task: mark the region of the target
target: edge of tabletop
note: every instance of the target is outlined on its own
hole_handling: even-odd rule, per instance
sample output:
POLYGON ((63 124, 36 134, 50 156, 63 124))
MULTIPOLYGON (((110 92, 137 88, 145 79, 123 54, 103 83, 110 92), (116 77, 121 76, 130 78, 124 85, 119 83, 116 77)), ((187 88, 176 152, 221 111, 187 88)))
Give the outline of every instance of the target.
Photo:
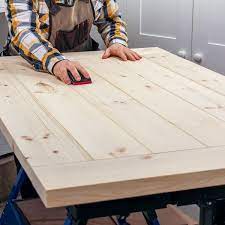
POLYGON ((116 199, 127 198, 177 191, 214 186, 225 185, 225 166, 224 161, 225 151, 225 147, 210 148, 182 151, 148 155, 143 155, 131 157, 73 163, 60 165, 54 165, 32 168, 33 172, 41 184, 41 188, 35 186, 37 190, 41 189, 40 195, 46 207, 57 207, 78 204, 83 204, 116 199))

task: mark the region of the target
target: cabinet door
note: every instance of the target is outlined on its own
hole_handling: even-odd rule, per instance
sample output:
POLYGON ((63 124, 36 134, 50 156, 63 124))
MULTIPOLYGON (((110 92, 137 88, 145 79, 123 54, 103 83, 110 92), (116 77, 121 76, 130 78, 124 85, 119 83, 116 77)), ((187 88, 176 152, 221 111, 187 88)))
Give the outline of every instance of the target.
POLYGON ((165 49, 176 54, 180 51, 180 56, 186 52, 186 58, 191 59, 192 24, 193 12, 193 0, 130 0, 127 4, 127 18, 129 38, 131 47, 148 47, 157 46, 165 49))
POLYGON ((225 0, 195 0, 194 15, 193 43, 193 60, 202 65, 225 75, 225 0))
MULTIPOLYGON (((123 20, 125 20, 126 22, 127 18, 127 0, 117 0, 117 2, 119 5, 120 10, 123 20)), ((133 0, 129 0, 131 1, 133 0)))

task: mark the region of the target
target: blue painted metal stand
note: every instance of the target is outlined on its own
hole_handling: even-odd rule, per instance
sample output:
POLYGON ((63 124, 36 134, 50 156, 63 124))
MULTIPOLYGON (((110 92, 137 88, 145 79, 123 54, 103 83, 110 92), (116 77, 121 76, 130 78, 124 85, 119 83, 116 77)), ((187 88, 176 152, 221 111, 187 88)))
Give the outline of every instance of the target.
POLYGON ((64 224, 65 225, 73 225, 73 218, 70 216, 68 216, 65 221, 64 224))
POLYGON ((130 225, 127 221, 127 219, 129 215, 125 216, 118 216, 117 219, 119 225, 130 225))
MULTIPOLYGON (((225 209, 225 186, 216 186, 218 187, 205 188, 183 191, 160 194, 127 199, 87 204, 67 207, 67 217, 65 220, 64 225, 87 225, 87 221, 92 218, 105 217, 115 215, 123 215, 117 217, 117 225, 128 225, 127 218, 130 213, 142 211, 148 225, 160 225, 155 212, 155 209, 165 208, 169 204, 175 204, 179 206, 183 205, 198 204, 201 210, 199 225, 220 225, 225 224, 225 217, 224 213, 225 209)), ((18 174, 14 185, 10 194, 6 205, 0 219, 0 225, 29 225, 29 223, 23 214, 23 212, 17 207, 16 201, 23 184, 28 178, 24 170, 22 168, 18 174)))
POLYGON ((19 193, 22 186, 22 185, 27 178, 27 176, 24 170, 22 169, 21 169, 17 176, 15 183, 8 198, 5 208, 1 216, 0 221, 0 225, 12 225, 10 224, 17 225, 25 225, 17 208, 14 202, 18 196, 19 193))
MULTIPOLYGON (((25 217, 24 217, 22 213, 15 203, 20 191, 23 184, 28 178, 24 170, 24 169, 21 168, 18 174, 14 185, 8 198, 7 202, 0 219, 0 225, 27 225, 29 224, 25 217)), ((64 225, 73 225, 73 219, 72 214, 71 216, 68 210, 68 216, 65 220, 65 221, 64 225)))
POLYGON ((8 200, 1 216, 0 221, 0 225, 12 225, 10 224, 17 225, 25 225, 23 220, 14 202, 18 196, 22 185, 23 183, 27 178, 27 176, 24 170, 22 169, 21 169, 17 176, 16 181, 8 198, 8 200))
MULTIPOLYGON (((28 178, 23 168, 21 168, 18 174, 14 185, 9 196, 4 210, 1 216, 0 221, 0 225, 29 225, 29 223, 19 208, 17 207, 16 202, 18 196, 20 192, 21 188, 23 184, 28 178)), ((67 217, 65 220, 64 225, 86 225, 88 220, 88 218, 84 216, 78 216, 76 212, 76 210, 77 210, 75 206, 71 206, 66 208, 67 210, 67 217), (73 215, 77 215, 75 219, 73 215)), ((154 209, 149 210, 143 213, 143 214, 148 224, 149 225, 160 225, 157 219, 157 216, 154 209)), ((119 216, 117 217, 118 225, 130 225, 127 221, 128 215, 129 217, 129 212, 124 216, 119 216)), ((86 216, 92 213, 91 210, 90 210, 84 209, 86 210, 82 210, 83 215, 87 214, 86 216)), ((113 211, 111 211, 105 214, 108 216, 112 216, 110 215, 114 212, 113 211)), ((117 208, 118 206, 119 205, 114 206, 109 203, 109 207, 111 205, 112 208, 117 208)), ((125 209, 122 206, 121 210, 125 209)), ((97 214, 93 217, 97 217, 98 213, 97 214)), ((104 212, 104 208, 103 206, 103 210, 104 212)))
POLYGON ((157 215, 154 209, 153 209, 143 212, 143 216, 144 216, 146 221, 148 225, 160 225, 159 221, 158 220, 157 215))
MULTIPOLYGON (((1 216, 0 221, 0 225, 29 225, 29 223, 19 208, 17 207, 16 202, 18 196, 20 192, 21 188, 23 184, 28 178, 23 168, 21 168, 18 174, 14 185, 9 196, 4 210, 1 216)), ((65 208, 67 209, 67 217, 65 220, 64 225, 86 225, 88 220, 88 219, 83 218, 83 219, 79 218, 75 218, 73 217, 74 211, 74 206, 73 206, 65 208)), ((129 225, 127 222, 127 217, 129 216, 119 216, 118 219, 118 224, 121 225, 129 225)), ((145 219, 149 221, 147 221, 149 225, 159 225, 158 221, 155 217, 151 222, 149 217, 145 219)))
POLYGON ((73 225, 73 220, 72 211, 71 207, 67 207, 67 218, 65 220, 64 225, 73 225))

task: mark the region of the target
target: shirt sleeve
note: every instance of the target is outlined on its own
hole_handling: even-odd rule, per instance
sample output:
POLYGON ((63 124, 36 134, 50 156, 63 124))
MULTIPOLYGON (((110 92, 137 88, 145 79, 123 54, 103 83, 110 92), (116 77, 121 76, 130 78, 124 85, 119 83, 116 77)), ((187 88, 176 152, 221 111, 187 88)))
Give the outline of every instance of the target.
POLYGON ((119 43, 125 46, 128 46, 128 40, 126 28, 126 23, 121 19, 121 15, 119 11, 119 7, 117 2, 115 1, 117 0, 103 0, 102 6, 98 9, 94 9, 96 13, 95 24, 98 28, 98 30, 102 37, 107 47, 115 43, 119 43))
POLYGON ((38 8, 38 0, 8 0, 8 8, 7 6, 8 14, 8 20, 10 25, 11 41, 13 46, 21 56, 25 58, 28 62, 32 64, 36 70, 43 70, 52 73, 53 66, 58 62, 66 58, 56 49, 52 46, 50 42, 45 39, 42 35, 38 27, 39 23, 39 16, 37 12, 38 8))

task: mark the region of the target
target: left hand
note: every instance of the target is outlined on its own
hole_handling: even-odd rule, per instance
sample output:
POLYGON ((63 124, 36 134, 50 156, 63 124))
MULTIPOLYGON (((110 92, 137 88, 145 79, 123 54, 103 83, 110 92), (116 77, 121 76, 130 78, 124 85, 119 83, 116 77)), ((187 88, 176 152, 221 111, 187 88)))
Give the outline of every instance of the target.
POLYGON ((120 44, 116 43, 107 48, 105 52, 102 57, 104 59, 106 59, 113 56, 116 57, 120 58, 121 60, 126 61, 128 60, 133 61, 140 60, 142 58, 139 54, 124 46, 120 44))

